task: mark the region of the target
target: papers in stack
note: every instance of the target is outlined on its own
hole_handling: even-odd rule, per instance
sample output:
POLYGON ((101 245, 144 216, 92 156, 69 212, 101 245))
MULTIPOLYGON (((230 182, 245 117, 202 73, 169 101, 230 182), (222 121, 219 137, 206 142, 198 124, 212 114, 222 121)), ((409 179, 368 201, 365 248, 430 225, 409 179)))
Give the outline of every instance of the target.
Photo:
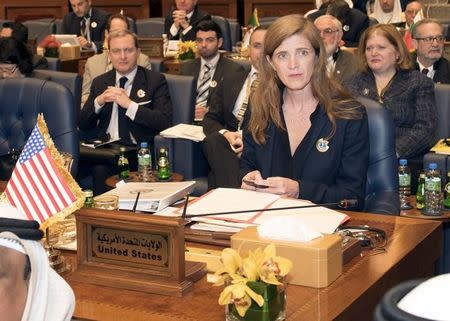
POLYGON ((304 208, 273 211, 258 211, 247 213, 218 215, 203 217, 194 217, 200 214, 219 213, 231 211, 290 207, 295 206, 314 205, 310 201, 286 198, 282 198, 278 195, 239 189, 218 188, 199 198, 193 204, 188 206, 187 211, 187 215, 193 215, 192 220, 198 222, 190 228, 196 229, 225 232, 234 232, 245 227, 259 225, 274 217, 280 217, 301 221, 305 226, 321 233, 330 234, 334 232, 337 227, 349 219, 347 215, 341 213, 334 210, 323 207, 304 208))
POLYGON ((184 197, 194 189, 195 181, 188 181, 184 182, 174 182, 152 183, 137 183, 133 182, 122 184, 114 189, 101 195, 115 195, 119 197, 119 209, 126 210, 132 210, 138 194, 140 192, 139 200, 136 209, 137 211, 152 212, 160 211, 180 199, 184 197))
POLYGON ((204 133, 203 132, 202 126, 191 125, 185 124, 179 124, 177 125, 172 127, 165 130, 160 133, 163 137, 170 138, 181 138, 190 140, 198 142, 202 141, 205 137, 204 133))
POLYGON ((433 151, 439 154, 443 154, 450 155, 450 139, 440 139, 431 149, 431 151, 433 151))

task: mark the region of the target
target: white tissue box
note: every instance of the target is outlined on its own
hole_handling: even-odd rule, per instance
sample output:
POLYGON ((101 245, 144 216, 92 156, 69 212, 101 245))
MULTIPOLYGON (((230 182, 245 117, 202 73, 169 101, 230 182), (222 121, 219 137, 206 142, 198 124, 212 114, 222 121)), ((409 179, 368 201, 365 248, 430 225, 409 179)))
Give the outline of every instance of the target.
POLYGON ((313 287, 318 288, 326 287, 341 275, 343 266, 342 251, 342 240, 340 236, 335 234, 327 235, 304 243, 288 241, 271 240, 260 238, 256 227, 249 227, 231 236, 231 247, 240 252, 242 257, 246 257, 249 250, 254 250, 259 247, 263 248, 270 243, 274 243, 276 247, 276 254, 291 260, 293 264, 293 268, 287 277, 287 282, 291 284, 313 287))

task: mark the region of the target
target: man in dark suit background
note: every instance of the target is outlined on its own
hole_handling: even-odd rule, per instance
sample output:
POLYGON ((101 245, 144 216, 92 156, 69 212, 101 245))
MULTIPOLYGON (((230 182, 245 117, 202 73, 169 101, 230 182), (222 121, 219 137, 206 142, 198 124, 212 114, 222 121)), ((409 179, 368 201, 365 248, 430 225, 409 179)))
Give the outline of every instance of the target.
POLYGON ((211 16, 207 13, 199 9, 197 5, 197 0, 175 0, 175 9, 170 12, 166 17, 165 22, 164 33, 167 34, 170 40, 194 41, 196 37, 196 29, 198 24, 204 20, 211 20, 211 16))
POLYGON ((343 35, 342 29, 342 25, 338 19, 330 15, 324 15, 317 18, 314 22, 315 25, 320 32, 321 38, 323 39, 328 58, 327 59, 327 67, 328 75, 339 82, 355 73, 357 69, 357 64, 356 57, 350 52, 345 50, 341 50, 339 46, 343 35))
POLYGON ((109 14, 104 11, 91 6, 91 0, 69 0, 73 11, 64 16, 62 24, 62 34, 76 34, 82 48, 85 49, 92 49, 98 52, 102 50, 102 45, 104 38, 104 34, 109 14))
POLYGON ((357 9, 351 8, 349 6, 344 0, 332 0, 324 3, 319 10, 307 16, 309 20, 314 21, 320 16, 326 14, 334 16, 341 22, 343 31, 343 39, 346 47, 357 47, 358 45, 359 39, 362 34, 369 26, 369 20, 368 16, 357 9))
POLYGON ((450 62, 443 57, 445 35, 443 35, 443 27, 437 20, 431 19, 424 19, 415 24, 415 26, 412 31, 413 44, 416 50, 416 55, 415 59, 416 65, 416 69, 427 75, 430 78, 436 83, 450 84, 450 62))
MULTIPOLYGON (((96 129, 98 136, 101 140, 120 139, 120 145, 134 145, 147 141, 152 147, 155 135, 172 125, 172 108, 168 86, 165 77, 160 73, 154 72, 137 65, 137 60, 140 53, 136 35, 127 29, 110 33, 108 42, 109 52, 109 57, 113 65, 114 69, 99 76, 93 80, 89 97, 81 111, 79 125, 80 130, 87 130, 96 129)), ((109 166, 99 165, 92 170, 94 178, 94 193, 97 194, 105 191, 104 180, 116 171, 109 166)))
POLYGON ((223 42, 222 32, 218 24, 211 20, 204 20, 198 24, 196 34, 196 44, 200 57, 183 63, 181 67, 181 73, 184 75, 190 75, 197 79, 197 87, 195 113, 195 121, 201 121, 208 110, 208 103, 214 91, 219 83, 221 83, 225 73, 231 73, 238 72, 242 67, 238 64, 227 58, 221 56, 219 50, 223 42))
POLYGON ((240 187, 239 172, 239 158, 242 152, 243 147, 241 125, 250 94, 252 90, 252 86, 257 77, 257 69, 262 58, 264 39, 266 31, 258 26, 253 32, 250 39, 249 52, 252 65, 250 73, 243 68, 235 72, 227 72, 210 99, 209 110, 203 121, 203 130, 206 136, 203 142, 203 151, 209 165, 208 182, 208 189, 219 187, 240 187))

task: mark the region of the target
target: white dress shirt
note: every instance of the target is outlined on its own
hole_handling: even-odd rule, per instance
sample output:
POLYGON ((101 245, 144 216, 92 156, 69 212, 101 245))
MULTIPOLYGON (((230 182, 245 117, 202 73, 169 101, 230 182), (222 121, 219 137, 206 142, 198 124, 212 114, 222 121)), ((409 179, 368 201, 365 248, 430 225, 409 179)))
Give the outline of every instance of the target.
MULTIPOLYGON (((169 30, 172 36, 176 36, 179 32, 179 28, 181 28, 181 25, 178 29, 175 24, 174 22, 171 26, 170 30, 169 30)), ((188 25, 190 26, 188 27, 182 31, 183 36, 184 35, 188 33, 192 28, 192 25, 188 25)), ((186 17, 188 18, 189 22, 192 16, 194 11, 189 12, 191 13, 186 14, 186 17)))

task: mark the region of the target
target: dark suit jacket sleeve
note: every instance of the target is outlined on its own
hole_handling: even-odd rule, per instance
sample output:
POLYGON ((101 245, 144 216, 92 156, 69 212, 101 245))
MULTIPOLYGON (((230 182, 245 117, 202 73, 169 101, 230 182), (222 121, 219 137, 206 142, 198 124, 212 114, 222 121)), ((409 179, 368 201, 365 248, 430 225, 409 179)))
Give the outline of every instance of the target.
POLYGON ((65 15, 62 22, 62 28, 61 33, 64 34, 70 34, 70 27, 71 21, 70 17, 71 13, 69 13, 65 15))
MULTIPOLYGON (((415 121, 412 127, 396 131, 396 149, 399 156, 407 158, 422 154, 428 150, 435 142, 436 138, 435 135, 437 124, 437 112, 435 104, 434 87, 434 83, 428 78, 417 72, 411 73, 411 81, 412 85, 417 84, 416 90, 411 94, 415 95, 409 101, 411 104, 411 108, 414 108, 415 121)), ((396 124, 396 128, 402 125, 396 124)))
POLYGON ((317 181, 304 179, 299 181, 299 198, 311 200, 316 203, 326 203, 344 199, 357 198, 359 203, 359 207, 362 208, 364 203, 369 151, 369 143, 368 124, 367 117, 364 111, 364 118, 360 120, 352 120, 346 121, 345 131, 343 140, 342 153, 337 174, 335 178, 335 184, 327 185, 317 181))
POLYGON ((251 115, 250 105, 244 116, 243 127, 242 125, 243 131, 242 130, 243 139, 243 152, 239 161, 240 169, 240 181, 248 173, 258 169, 256 161, 257 158, 256 153, 256 148, 257 144, 251 135, 248 131, 248 125, 251 115))
POLYGON ((142 126, 150 127, 152 130, 161 131, 171 126, 172 124, 172 107, 168 85, 165 77, 161 74, 149 71, 153 75, 149 80, 150 90, 153 90, 152 101, 152 105, 155 106, 151 109, 140 105, 134 119, 134 122, 142 126))
POLYGON ((100 86, 101 82, 102 82, 99 77, 98 77, 93 80, 91 87, 89 96, 80 113, 79 120, 79 128, 83 130, 91 129, 97 127, 97 122, 101 114, 95 114, 95 107, 94 102, 95 98, 103 92, 100 86))

